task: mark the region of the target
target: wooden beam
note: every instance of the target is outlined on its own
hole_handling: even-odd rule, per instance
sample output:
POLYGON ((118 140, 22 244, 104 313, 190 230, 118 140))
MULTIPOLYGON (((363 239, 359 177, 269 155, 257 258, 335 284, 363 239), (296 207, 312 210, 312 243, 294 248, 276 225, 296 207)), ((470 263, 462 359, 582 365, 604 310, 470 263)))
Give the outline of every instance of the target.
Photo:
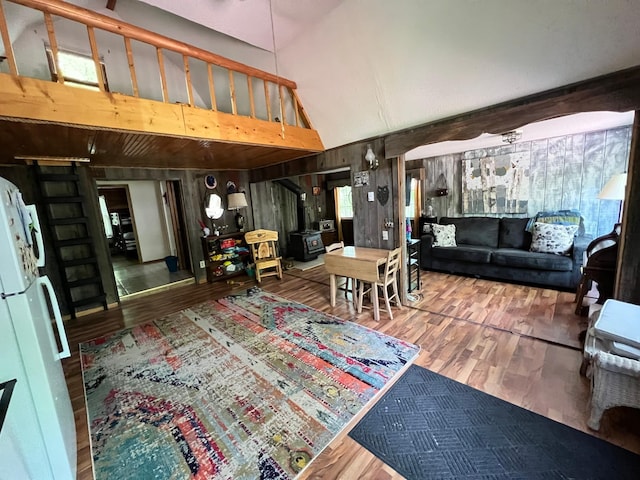
POLYGON ((640 66, 628 69, 517 99, 452 117, 436 121, 391 134, 385 137, 385 158, 393 158, 419 146, 449 140, 464 140, 474 138, 483 133, 502 133, 533 122, 582 112, 599 111, 615 111, 622 112, 640 109, 640 66))
POLYGON ((317 152, 325 150, 316 131, 297 127, 288 127, 286 140, 280 136, 281 124, 210 110, 137 98, 116 93, 103 92, 65 86, 52 82, 0 73, 0 109, 3 117, 18 120, 25 119, 36 121, 124 131, 241 143, 249 145, 261 145, 317 152))
POLYGON ((72 4, 56 0, 4 0, 66 18, 96 28, 143 42, 160 48, 169 50, 214 64, 227 69, 234 70, 258 78, 264 79, 285 85, 291 88, 296 88, 296 83, 292 81, 229 59, 205 50, 135 26, 72 4))

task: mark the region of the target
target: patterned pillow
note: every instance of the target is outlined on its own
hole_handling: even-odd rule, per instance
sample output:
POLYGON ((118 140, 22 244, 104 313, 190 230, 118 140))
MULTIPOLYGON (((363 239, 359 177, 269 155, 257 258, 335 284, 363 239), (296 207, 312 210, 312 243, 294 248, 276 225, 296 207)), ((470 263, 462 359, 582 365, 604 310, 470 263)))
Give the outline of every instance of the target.
POLYGON ((432 231, 435 237, 435 240, 432 246, 447 247, 457 246, 455 232, 456 234, 456 229, 454 224, 444 225, 432 224, 432 231))
POLYGON ((532 241, 530 249, 531 252, 550 253, 564 255, 568 254, 573 244, 575 234, 578 229, 578 225, 561 225, 538 222, 535 222, 533 227, 532 236, 532 241))

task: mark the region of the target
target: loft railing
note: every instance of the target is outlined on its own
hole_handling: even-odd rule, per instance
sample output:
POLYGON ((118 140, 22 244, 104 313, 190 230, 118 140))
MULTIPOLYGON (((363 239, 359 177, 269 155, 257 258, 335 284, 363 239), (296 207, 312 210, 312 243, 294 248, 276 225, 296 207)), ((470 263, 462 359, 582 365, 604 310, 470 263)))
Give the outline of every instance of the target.
POLYGON ((185 103, 191 106, 311 129, 311 123, 297 95, 295 82, 223 57, 199 48, 62 1, 52 0, 0 0, 0 31, 5 57, 0 64, 0 71, 16 76, 26 76, 65 83, 64 73, 60 68, 59 56, 62 49, 90 56, 95 66, 98 88, 104 92, 109 91, 167 103, 185 103), (36 35, 39 14, 43 22, 42 27, 46 32, 46 45, 35 45, 32 39, 11 38, 10 26, 23 24, 36 25, 36 35), (86 31, 85 43, 77 43, 83 27, 86 31), (157 67, 155 83, 149 70, 157 67), (25 52, 20 51, 20 43, 25 44, 25 52), (130 81, 128 86, 125 77, 130 81))

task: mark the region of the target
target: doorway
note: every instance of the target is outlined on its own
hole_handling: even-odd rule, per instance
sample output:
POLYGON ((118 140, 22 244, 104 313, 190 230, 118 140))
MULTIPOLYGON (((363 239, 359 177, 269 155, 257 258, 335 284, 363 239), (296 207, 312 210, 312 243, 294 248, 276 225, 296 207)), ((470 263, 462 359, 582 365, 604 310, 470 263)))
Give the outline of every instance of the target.
POLYGON ((182 195, 179 181, 131 181, 98 181, 97 186, 105 225, 105 229, 109 242, 115 282, 120 299, 163 288, 173 284, 195 282, 189 251, 184 220, 182 195))

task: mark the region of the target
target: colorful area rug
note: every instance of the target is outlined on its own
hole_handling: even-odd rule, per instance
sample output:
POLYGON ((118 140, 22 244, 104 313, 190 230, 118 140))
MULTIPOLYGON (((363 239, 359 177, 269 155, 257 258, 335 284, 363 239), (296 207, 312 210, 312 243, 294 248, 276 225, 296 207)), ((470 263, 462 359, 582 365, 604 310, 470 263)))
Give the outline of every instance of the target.
POLYGON ((592 436, 415 365, 411 366, 350 432, 348 435, 409 480, 428 479, 506 480, 511 479, 617 479, 640 479, 640 456, 592 436))
POLYGON ((225 479, 285 479, 295 477, 383 388, 412 362, 420 349, 416 346, 263 291, 256 288, 215 301, 209 301, 155 321, 81 344, 81 354, 95 478, 101 480, 120 478, 225 479))

